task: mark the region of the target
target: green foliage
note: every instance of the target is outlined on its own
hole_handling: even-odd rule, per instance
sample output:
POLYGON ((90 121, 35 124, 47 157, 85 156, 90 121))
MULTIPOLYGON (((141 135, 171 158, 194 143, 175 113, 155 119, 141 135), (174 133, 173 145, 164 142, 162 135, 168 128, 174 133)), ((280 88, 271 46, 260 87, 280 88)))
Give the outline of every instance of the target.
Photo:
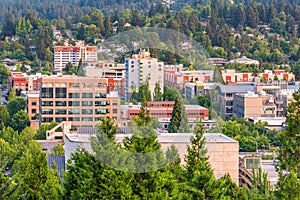
POLYGON ((37 140, 45 140, 46 138, 46 132, 47 130, 51 130, 53 128, 57 125, 57 122, 51 122, 51 124, 41 124, 41 125, 37 131, 36 132, 34 139, 37 140))
POLYGON ((16 98, 12 99, 12 100, 8 102, 7 107, 9 113, 11 118, 12 118, 14 114, 15 114, 19 111, 24 111, 26 107, 26 103, 24 98, 16 98))
POLYGON ((161 90, 159 82, 158 81, 155 85, 154 93, 153 97, 153 101, 161 101, 163 96, 161 90))
POLYGON ((244 119, 240 119, 234 118, 232 122, 232 120, 227 121, 225 124, 222 129, 222 133, 238 141, 239 141, 240 147, 242 151, 251 152, 255 152, 257 148, 258 149, 264 149, 269 148, 269 143, 276 142, 277 138, 273 136, 272 132, 276 134, 275 132, 271 131, 268 131, 265 129, 266 125, 265 123, 259 122, 255 124, 244 119))
POLYGON ((172 115, 168 128, 168 132, 171 133, 186 133, 190 132, 190 129, 188 123, 188 119, 187 114, 185 111, 185 106, 184 106, 182 97, 178 96, 177 97, 173 108, 172 115))
POLYGON ((64 149, 62 145, 61 144, 57 144, 59 145, 54 146, 50 155, 53 156, 64 156, 64 149))
POLYGON ((174 101, 176 100, 178 95, 181 95, 179 91, 175 88, 166 86, 167 85, 164 85, 164 89, 163 100, 166 101, 174 101))
POLYGON ((8 101, 14 100, 16 97, 16 90, 17 89, 13 88, 9 91, 9 94, 8 101))
POLYGON ((84 66, 83 67, 82 59, 80 59, 79 62, 77 70, 77 74, 75 75, 80 76, 86 76, 84 66))
POLYGON ((195 199, 199 198, 204 199, 217 199, 217 191, 214 186, 215 182, 215 178, 214 177, 213 172, 208 162, 208 158, 206 155, 207 151, 205 147, 204 126, 201 120, 198 121, 194 128, 194 136, 191 137, 191 145, 189 145, 187 150, 187 154, 185 158, 185 162, 186 162, 184 175, 186 180, 184 187, 184 192, 189 195, 189 199, 195 199))
POLYGON ((206 97, 201 95, 202 96, 198 96, 197 98, 198 102, 199 105, 205 107, 206 108, 210 108, 211 104, 211 100, 210 99, 206 97))
POLYGON ((17 165, 18 171, 13 178, 17 186, 15 190, 12 195, 12 199, 61 199, 61 188, 57 177, 52 170, 48 169, 46 153, 42 152, 41 146, 37 142, 31 141, 28 146, 28 148, 24 150, 20 159, 15 165, 17 165))
POLYGON ((4 129, 3 128, 9 124, 10 120, 10 116, 6 106, 0 106, 0 114, 1 112, 0 119, 0 130, 4 129))
POLYGON ((253 177, 252 178, 251 180, 253 187, 250 192, 250 198, 253 199, 274 199, 274 196, 269 187, 267 173, 262 172, 262 170, 260 167, 257 171, 253 169, 252 172, 253 177))
POLYGON ((27 126, 28 126, 30 121, 28 116, 26 112, 23 110, 21 110, 19 111, 12 116, 11 125, 13 129, 18 131, 20 132, 27 126))
POLYGON ((151 94, 149 86, 149 82, 147 80, 146 83, 142 83, 139 88, 139 98, 140 102, 144 103, 150 101, 151 101, 151 94))

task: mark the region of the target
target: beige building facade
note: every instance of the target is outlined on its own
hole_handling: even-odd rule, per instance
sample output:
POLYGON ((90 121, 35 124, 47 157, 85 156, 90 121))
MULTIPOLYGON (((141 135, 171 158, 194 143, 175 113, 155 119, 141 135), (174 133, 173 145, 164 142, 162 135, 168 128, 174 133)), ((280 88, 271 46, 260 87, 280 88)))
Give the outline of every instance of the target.
POLYGON ((239 118, 261 117, 276 117, 277 115, 277 106, 275 103, 274 97, 271 95, 267 95, 266 93, 256 94, 253 92, 249 92, 245 94, 236 94, 234 97, 233 106, 234 110, 234 114, 239 118))
POLYGON ((40 119, 42 123, 50 123, 53 121, 59 122, 66 121, 72 121, 72 126, 81 127, 94 127, 102 118, 111 118, 116 121, 119 119, 120 113, 120 99, 117 92, 113 92, 107 93, 107 79, 103 78, 78 77, 76 76, 62 76, 58 77, 51 76, 42 78, 42 84, 40 98, 41 96, 40 113, 40 119))
MULTIPOLYGON (((220 178, 228 173, 231 176, 232 180, 238 184, 239 170, 239 143, 236 141, 222 134, 218 133, 210 133, 205 135, 206 142, 205 147, 207 150, 207 155, 209 158, 209 162, 213 170, 214 174, 216 178, 220 178)), ((173 145, 177 148, 181 159, 182 165, 184 165, 184 159, 187 152, 187 146, 190 145, 190 137, 194 135, 191 133, 160 133, 157 139, 160 144, 162 149, 164 152, 173 145)), ((79 147, 85 148, 86 150, 92 152, 89 139, 90 139, 90 134, 65 134, 65 161, 67 162, 73 152, 79 147)), ((121 143, 125 137, 130 137, 130 134, 117 134, 116 139, 117 143, 121 143)))

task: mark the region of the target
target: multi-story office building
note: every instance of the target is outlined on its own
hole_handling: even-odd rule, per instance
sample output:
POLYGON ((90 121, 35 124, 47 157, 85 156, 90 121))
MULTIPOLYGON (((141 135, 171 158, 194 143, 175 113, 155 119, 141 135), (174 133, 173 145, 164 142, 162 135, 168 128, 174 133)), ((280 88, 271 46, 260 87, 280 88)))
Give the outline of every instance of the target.
POLYGON ((139 54, 135 54, 130 58, 126 58, 125 61, 125 81, 126 79, 125 88, 125 100, 130 100, 132 94, 135 89, 138 93, 138 89, 143 82, 144 84, 147 80, 148 81, 150 90, 152 95, 153 95, 156 83, 160 84, 161 91, 163 92, 164 80, 164 64, 163 62, 159 62, 158 59, 150 57, 150 52, 144 51, 139 52, 139 54))
POLYGON ((254 85, 219 85, 215 88, 218 92, 218 102, 220 107, 219 108, 219 112, 220 116, 224 119, 228 119, 232 117, 233 117, 234 113, 233 109, 233 105, 234 95, 238 93, 246 93, 249 91, 254 91, 254 85))
POLYGON ((62 71, 66 66, 69 62, 73 65, 78 65, 80 59, 84 62, 90 63, 91 62, 96 62, 97 60, 97 47, 95 46, 55 46, 54 49, 54 69, 58 71, 62 71))
POLYGON ((263 91, 258 94, 256 94, 253 92, 248 92, 244 94, 235 94, 234 97, 233 107, 234 113, 238 118, 244 118, 265 117, 282 117, 282 115, 283 114, 279 114, 279 111, 283 111, 283 110, 282 106, 278 108, 278 107, 273 96, 272 95, 268 95, 263 91))
POLYGON ((71 121, 73 126, 80 127, 93 127, 103 118, 113 118, 116 122, 119 118, 120 112, 120 99, 117 92, 113 92, 108 93, 107 86, 107 78, 101 78, 81 77, 73 76, 66 76, 56 77, 50 76, 42 78, 42 85, 40 97, 41 97, 40 110, 40 119, 42 123, 49 123, 53 121, 59 122, 66 121, 71 121))

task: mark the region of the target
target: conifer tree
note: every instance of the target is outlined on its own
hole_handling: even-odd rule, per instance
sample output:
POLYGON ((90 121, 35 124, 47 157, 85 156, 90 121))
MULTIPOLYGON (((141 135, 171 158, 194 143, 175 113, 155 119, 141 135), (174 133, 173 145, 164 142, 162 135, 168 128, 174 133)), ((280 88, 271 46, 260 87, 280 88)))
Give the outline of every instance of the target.
POLYGON ((61 199, 61 189, 58 178, 53 171, 48 168, 46 153, 42 152, 41 145, 34 141, 31 141, 28 146, 28 148, 24 151, 20 160, 14 164, 17 169, 17 173, 14 178, 14 181, 17 185, 16 189, 12 195, 12 199, 57 199, 61 199))
POLYGON ((216 199, 218 193, 218 189, 215 184, 215 180, 213 172, 208 161, 208 157, 206 155, 207 151, 205 147, 204 125, 200 119, 194 127, 194 136, 191 137, 191 144, 187 150, 187 154, 185 158, 186 165, 185 166, 185 177, 186 179, 184 188, 186 193, 191 195, 189 198, 196 199, 198 198, 203 199, 216 199))
POLYGON ((143 103, 137 118, 133 119, 132 123, 134 128, 132 128, 133 133, 132 137, 128 137, 124 139, 123 143, 126 150, 132 154, 128 158, 128 162, 131 163, 130 167, 133 174, 133 179, 131 185, 132 190, 134 199, 168 199, 176 197, 178 192, 176 180, 174 179, 173 175, 170 170, 163 153, 161 150, 161 146, 157 139, 157 135, 152 127, 152 123, 149 111, 143 103))
POLYGON ((161 101, 162 99, 162 94, 159 82, 158 81, 155 85, 154 93, 153 98, 154 101, 161 101))
POLYGON ((190 132, 190 129, 188 123, 188 119, 187 114, 185 111, 185 106, 184 106, 182 97, 177 94, 177 98, 175 100, 174 106, 173 108, 172 115, 168 128, 168 132, 171 133, 186 133, 190 132))
POLYGON ((281 199, 298 199, 300 195, 300 180, 299 182, 300 174, 300 114, 300 90, 299 90, 293 94, 294 101, 289 104, 286 115, 287 121, 287 126, 285 131, 280 132, 279 137, 279 141, 282 147, 280 148, 278 157, 279 161, 279 179, 277 187, 278 187, 277 194, 281 199))
POLYGON ((77 71, 77 76, 86 76, 85 70, 82 62, 82 58, 81 60, 80 58, 77 71))

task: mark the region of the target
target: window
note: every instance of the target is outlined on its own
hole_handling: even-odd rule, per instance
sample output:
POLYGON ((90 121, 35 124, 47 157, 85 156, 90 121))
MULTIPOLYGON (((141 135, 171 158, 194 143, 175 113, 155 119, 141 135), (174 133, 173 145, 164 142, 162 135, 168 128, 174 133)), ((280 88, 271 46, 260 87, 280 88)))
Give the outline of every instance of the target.
POLYGON ((82 101, 82 106, 93 106, 93 101, 82 101))
POLYGON ((53 88, 42 88, 42 98, 53 98, 53 88))
POLYGON ((31 104, 32 106, 36 106, 37 104, 37 102, 36 101, 32 101, 31 104))
POLYGON ((70 98, 80 98, 80 93, 69 93, 68 96, 70 98))
POLYGON ((42 122, 47 123, 48 122, 52 122, 53 120, 53 118, 49 118, 45 117, 46 118, 42 118, 42 122))
POLYGON ((69 121, 80 121, 80 117, 69 117, 69 119, 68 117, 69 121))
POLYGON ((91 109, 82 109, 82 114, 93 114, 93 110, 91 109))
POLYGON ((95 117, 95 121, 102 121, 103 119, 103 117, 95 117))
POLYGON ((78 101, 69 101, 68 104, 70 106, 80 106, 80 102, 78 101))
POLYGON ((69 109, 68 112, 70 114, 80 114, 80 109, 69 109))
POLYGON ((56 109, 55 112, 55 114, 59 115, 63 115, 67 113, 68 112, 64 109, 56 109))
POLYGON ((53 109, 43 109, 42 112, 42 114, 53 114, 53 109))
POLYGON ((55 91, 55 97, 58 98, 66 98, 66 88, 56 88, 55 91))
POLYGON ((106 94, 99 93, 95 93, 95 98, 106 98, 106 94))
POLYGON ((66 106, 66 101, 56 101, 55 104, 55 106, 66 106))
POLYGON ((112 103, 113 107, 114 106, 118 105, 118 101, 117 100, 113 100, 112 103))
POLYGON ((95 114, 106 114, 106 109, 95 109, 95 114))
POLYGON ((53 101, 42 101, 42 106, 53 106, 53 101))
POLYGON ((32 109, 31 111, 34 115, 36 113, 36 109, 32 109))
POLYGON ((105 101, 96 101, 95 104, 95 106, 106 106, 107 104, 107 102, 105 101))
POLYGON ((113 113, 115 114, 119 112, 118 111, 117 109, 113 109, 113 113))
POLYGON ((82 98, 93 98, 93 93, 82 93, 82 98))
POLYGON ((82 121, 93 121, 93 117, 82 117, 82 121))
POLYGON ((55 120, 57 122, 59 122, 66 121, 66 117, 56 117, 55 120))

